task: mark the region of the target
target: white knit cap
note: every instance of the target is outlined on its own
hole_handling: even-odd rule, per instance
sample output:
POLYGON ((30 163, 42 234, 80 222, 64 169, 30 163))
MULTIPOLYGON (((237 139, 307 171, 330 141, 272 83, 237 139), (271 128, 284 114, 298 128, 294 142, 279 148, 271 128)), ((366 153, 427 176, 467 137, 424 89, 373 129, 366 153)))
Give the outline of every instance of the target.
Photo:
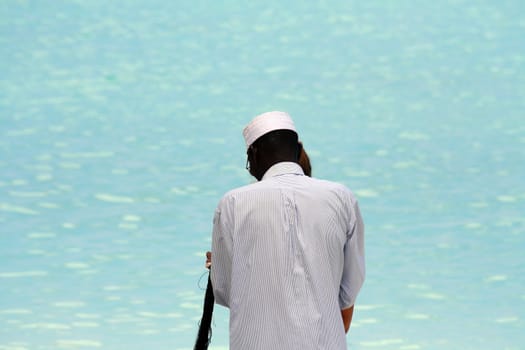
POLYGON ((276 111, 270 111, 257 116, 244 128, 243 133, 247 148, 260 137, 269 132, 282 129, 291 130, 297 133, 292 119, 286 112, 276 111))

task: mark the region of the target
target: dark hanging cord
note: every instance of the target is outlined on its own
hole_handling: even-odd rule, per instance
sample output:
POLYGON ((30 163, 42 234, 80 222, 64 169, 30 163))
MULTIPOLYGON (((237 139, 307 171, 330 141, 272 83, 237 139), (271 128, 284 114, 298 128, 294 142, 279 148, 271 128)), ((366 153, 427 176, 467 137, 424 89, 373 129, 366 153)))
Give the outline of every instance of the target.
MULTIPOLYGON (((205 271, 207 272, 203 272, 199 279, 197 283, 198 288, 204 291, 206 290, 206 286, 203 286, 202 283, 203 279, 209 276, 209 271, 205 271)), ((208 279, 206 278, 206 284, 208 279)))
POLYGON ((208 275, 208 280, 203 307, 203 312, 199 327, 197 338, 194 346, 194 350, 207 350, 209 345, 211 341, 212 333, 211 324, 214 305, 214 298, 211 280, 210 275, 208 275))

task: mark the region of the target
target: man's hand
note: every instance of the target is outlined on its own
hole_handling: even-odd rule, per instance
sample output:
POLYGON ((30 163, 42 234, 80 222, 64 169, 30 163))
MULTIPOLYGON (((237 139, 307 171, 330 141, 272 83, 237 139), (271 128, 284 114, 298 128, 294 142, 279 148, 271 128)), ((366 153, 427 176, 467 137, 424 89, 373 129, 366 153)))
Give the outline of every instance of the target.
POLYGON ((210 269, 211 265, 211 257, 212 253, 209 251, 207 251, 206 254, 206 260, 205 267, 208 269, 210 269))
POLYGON ((341 313, 345 330, 346 333, 348 333, 352 319, 353 314, 354 306, 351 307, 347 309, 341 310, 341 313))

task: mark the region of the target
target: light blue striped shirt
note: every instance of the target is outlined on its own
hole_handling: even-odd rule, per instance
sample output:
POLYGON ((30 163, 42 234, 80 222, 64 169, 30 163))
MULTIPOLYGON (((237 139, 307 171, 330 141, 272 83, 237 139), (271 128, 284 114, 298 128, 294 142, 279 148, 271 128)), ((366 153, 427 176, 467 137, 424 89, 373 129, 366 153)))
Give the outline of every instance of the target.
POLYGON ((224 195, 215 211, 212 244, 212 264, 211 275, 216 303, 230 308, 230 350, 305 350, 314 349, 333 350, 346 349, 346 338, 340 310, 352 307, 365 278, 364 237, 364 227, 357 202, 351 191, 343 185, 305 176, 299 165, 291 162, 283 162, 274 165, 266 173, 261 181, 231 191, 224 195))

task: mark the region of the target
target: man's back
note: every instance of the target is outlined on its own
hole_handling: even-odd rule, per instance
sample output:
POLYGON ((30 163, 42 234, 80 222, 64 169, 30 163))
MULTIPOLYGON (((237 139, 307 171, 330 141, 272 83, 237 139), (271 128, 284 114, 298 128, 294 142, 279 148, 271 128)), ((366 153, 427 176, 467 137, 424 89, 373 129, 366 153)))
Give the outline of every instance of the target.
POLYGON ((364 255, 363 226, 356 200, 348 189, 340 184, 305 177, 296 163, 282 162, 271 167, 260 182, 231 191, 225 195, 218 206, 214 220, 212 277, 216 302, 230 308, 230 350, 249 349, 346 349, 346 338, 341 316, 342 309, 352 306, 364 278, 364 255))

